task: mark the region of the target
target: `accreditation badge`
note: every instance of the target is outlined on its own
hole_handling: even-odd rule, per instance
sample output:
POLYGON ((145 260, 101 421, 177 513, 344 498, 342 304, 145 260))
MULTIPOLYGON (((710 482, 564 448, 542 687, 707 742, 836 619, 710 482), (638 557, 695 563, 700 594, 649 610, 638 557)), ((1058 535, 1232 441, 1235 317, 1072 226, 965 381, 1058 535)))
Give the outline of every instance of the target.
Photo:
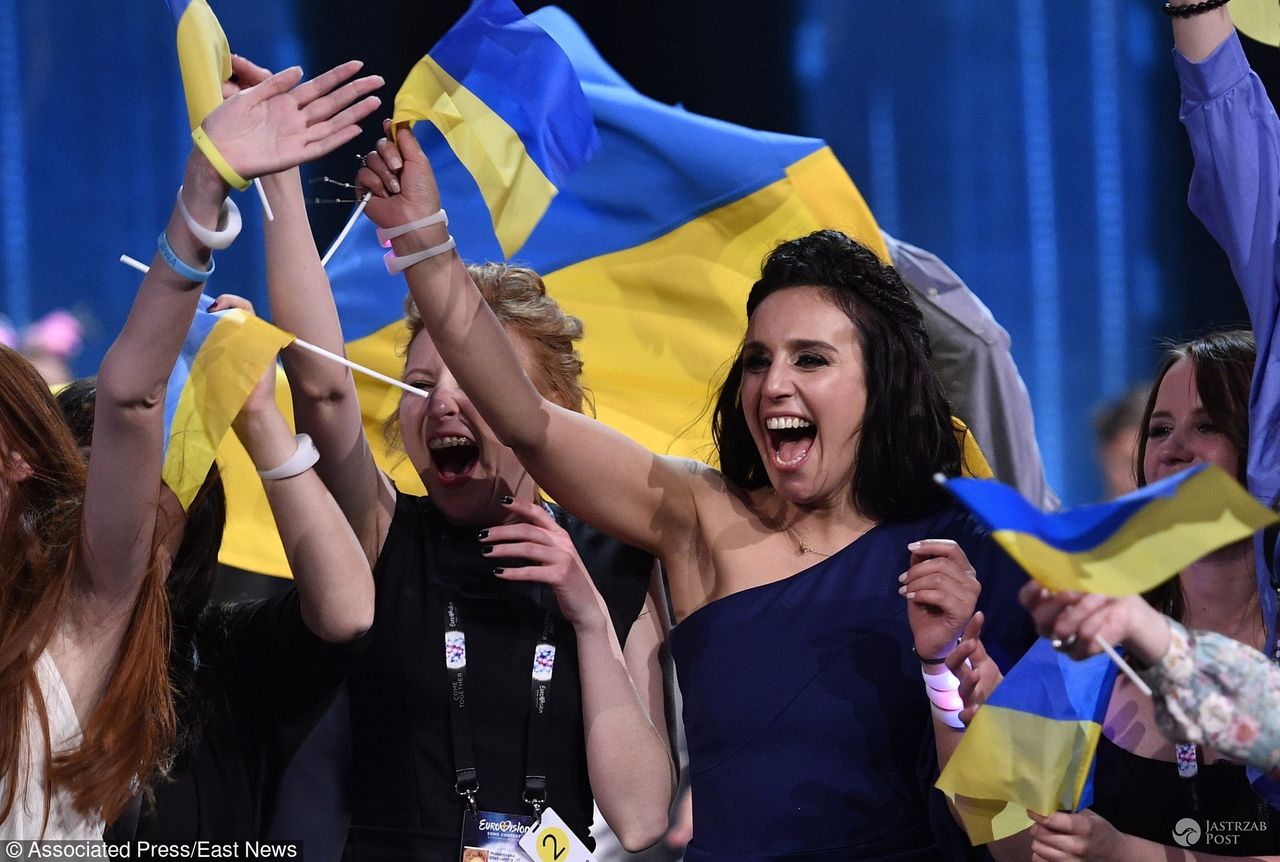
POLYGON ((462 827, 460 856, 461 862, 529 862, 529 858, 519 847, 520 839, 532 829, 534 820, 532 816, 484 811, 472 813, 469 809, 464 811, 462 827))
POLYGON ((596 862, 586 846, 552 808, 548 807, 542 813, 541 819, 536 826, 525 833, 519 840, 519 845, 531 862, 596 862))

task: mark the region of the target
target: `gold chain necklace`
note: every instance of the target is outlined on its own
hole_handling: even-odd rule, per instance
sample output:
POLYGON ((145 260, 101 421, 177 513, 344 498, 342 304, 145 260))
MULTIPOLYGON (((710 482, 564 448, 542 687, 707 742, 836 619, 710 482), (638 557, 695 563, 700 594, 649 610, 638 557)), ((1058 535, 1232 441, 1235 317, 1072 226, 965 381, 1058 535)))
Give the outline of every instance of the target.
POLYGON ((828 559, 832 554, 820 551, 807 544, 800 537, 792 525, 788 525, 784 529, 796 544, 798 555, 813 555, 828 559))

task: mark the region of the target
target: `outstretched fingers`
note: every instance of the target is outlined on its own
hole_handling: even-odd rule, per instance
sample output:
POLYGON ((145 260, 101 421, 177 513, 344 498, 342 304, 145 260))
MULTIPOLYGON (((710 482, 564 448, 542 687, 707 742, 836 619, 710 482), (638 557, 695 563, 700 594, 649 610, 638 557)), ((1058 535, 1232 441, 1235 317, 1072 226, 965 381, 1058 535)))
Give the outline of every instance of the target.
MULTIPOLYGON (((363 68, 363 61, 349 60, 293 88, 292 95, 299 107, 310 107, 312 103, 333 92, 363 68)), ((294 83, 301 78, 301 71, 299 67, 298 76, 294 83)), ((327 113, 331 113, 337 108, 333 108, 327 113)))

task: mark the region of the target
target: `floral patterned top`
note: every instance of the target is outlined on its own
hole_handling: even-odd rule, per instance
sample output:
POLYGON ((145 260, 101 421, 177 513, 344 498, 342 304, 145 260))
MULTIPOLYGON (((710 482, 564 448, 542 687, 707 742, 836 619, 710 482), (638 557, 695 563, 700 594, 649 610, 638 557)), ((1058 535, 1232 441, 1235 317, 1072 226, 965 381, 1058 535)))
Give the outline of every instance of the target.
POLYGON ((1172 740, 1207 745, 1228 756, 1280 777, 1280 669, 1259 651, 1225 636, 1209 632, 1188 632, 1180 623, 1169 619, 1171 638, 1168 650, 1160 662, 1142 674, 1153 690, 1157 719, 1162 731, 1172 740))

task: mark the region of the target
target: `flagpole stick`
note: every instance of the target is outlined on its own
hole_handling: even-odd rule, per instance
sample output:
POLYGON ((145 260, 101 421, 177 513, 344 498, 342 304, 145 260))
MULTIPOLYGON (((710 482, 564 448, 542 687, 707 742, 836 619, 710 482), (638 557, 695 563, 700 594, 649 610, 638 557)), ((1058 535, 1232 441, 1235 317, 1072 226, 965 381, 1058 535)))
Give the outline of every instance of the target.
POLYGON ((321 260, 322 267, 326 266, 348 235, 371 199, 372 193, 367 191, 362 197, 348 220, 321 260))
POLYGON ((301 339, 295 339, 291 345, 324 357, 348 368, 407 392, 425 398, 430 398, 430 393, 422 389, 417 388, 349 360, 343 357, 301 339))
POLYGON ((128 255, 122 254, 119 259, 121 263, 140 272, 145 274, 149 272, 149 266, 128 255))
POLYGON ((1111 645, 1098 634, 1094 638, 1094 642, 1106 653, 1121 672, 1125 674, 1141 693, 1148 697, 1152 696, 1152 690, 1124 660, 1111 645))
MULTIPOLYGON (((409 385, 354 362, 306 341, 295 337, 291 345, 324 357, 355 371, 417 396, 429 399, 430 395, 427 391, 409 385)), ((149 272, 150 267, 127 255, 120 255, 120 262, 143 273, 149 272)))
POLYGON ((267 221, 274 221, 274 217, 272 209, 269 203, 263 186, 261 182, 260 178, 254 178, 253 183, 257 191, 267 221))

